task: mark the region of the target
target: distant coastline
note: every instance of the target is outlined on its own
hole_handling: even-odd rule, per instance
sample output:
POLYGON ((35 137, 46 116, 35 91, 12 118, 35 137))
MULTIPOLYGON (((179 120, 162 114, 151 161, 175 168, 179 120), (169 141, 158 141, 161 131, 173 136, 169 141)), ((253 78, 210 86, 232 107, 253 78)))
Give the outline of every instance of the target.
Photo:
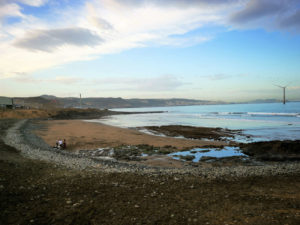
MULTIPOLYGON (((185 106, 202 105, 213 105, 236 104, 266 103, 275 103, 282 101, 278 99, 258 99, 249 101, 239 102, 212 101, 204 100, 187 99, 183 98, 159 99, 141 99, 135 98, 131 99, 117 98, 105 98, 101 97, 85 98, 80 99, 75 97, 67 97, 63 98, 50 95, 43 95, 35 97, 10 97, 18 107, 33 108, 45 109, 60 108, 91 108, 104 109, 127 108, 133 108, 156 107, 185 106)), ((295 100, 287 102, 297 102, 295 100)))

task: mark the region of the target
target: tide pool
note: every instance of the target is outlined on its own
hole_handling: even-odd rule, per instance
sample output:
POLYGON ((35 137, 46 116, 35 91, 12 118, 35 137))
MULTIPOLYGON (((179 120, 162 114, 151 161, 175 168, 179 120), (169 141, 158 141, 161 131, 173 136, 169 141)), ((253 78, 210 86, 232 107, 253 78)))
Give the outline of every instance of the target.
POLYGON ((200 161, 202 157, 210 157, 219 158, 237 156, 242 156, 246 157, 246 155, 242 153, 238 147, 233 147, 227 146, 221 149, 213 148, 197 148, 187 151, 176 152, 174 153, 169 154, 169 156, 171 156, 175 159, 179 160, 187 156, 191 156, 194 157, 193 162, 198 162, 200 161))

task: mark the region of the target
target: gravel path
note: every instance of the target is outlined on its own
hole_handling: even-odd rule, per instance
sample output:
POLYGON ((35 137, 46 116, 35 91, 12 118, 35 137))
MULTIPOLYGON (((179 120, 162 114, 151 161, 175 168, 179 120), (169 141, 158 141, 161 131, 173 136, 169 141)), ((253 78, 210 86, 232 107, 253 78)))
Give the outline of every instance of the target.
POLYGON ((163 174, 174 175, 174 179, 179 179, 180 175, 193 175, 202 177, 207 179, 226 178, 232 178, 252 176, 268 176, 300 173, 300 163, 296 162, 281 163, 252 166, 246 166, 216 167, 208 168, 194 167, 196 168, 188 167, 181 169, 170 169, 150 167, 111 160, 111 161, 83 157, 66 151, 56 150, 50 147, 41 139, 30 131, 35 127, 29 120, 20 120, 7 130, 7 134, 3 139, 5 143, 17 149, 26 157, 33 159, 54 163, 59 166, 63 166, 72 169, 101 171, 108 172, 133 172, 142 174, 155 175, 163 174))

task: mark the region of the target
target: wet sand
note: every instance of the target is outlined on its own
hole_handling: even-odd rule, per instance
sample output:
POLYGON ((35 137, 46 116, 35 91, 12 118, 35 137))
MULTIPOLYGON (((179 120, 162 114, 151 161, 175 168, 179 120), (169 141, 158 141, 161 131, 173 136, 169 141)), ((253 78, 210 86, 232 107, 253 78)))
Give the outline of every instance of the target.
POLYGON ((172 146, 178 149, 186 148, 199 147, 207 145, 213 145, 218 146, 227 144, 221 141, 212 141, 192 140, 180 138, 166 137, 161 137, 147 134, 134 130, 106 125, 99 123, 95 123, 78 120, 53 120, 49 121, 42 121, 41 124, 43 128, 34 132, 42 138, 45 142, 51 146, 54 146, 55 142, 58 138, 66 139, 67 143, 67 148, 70 150, 88 150, 106 147, 115 147, 123 145, 142 145, 140 144, 151 145, 157 147, 172 146))

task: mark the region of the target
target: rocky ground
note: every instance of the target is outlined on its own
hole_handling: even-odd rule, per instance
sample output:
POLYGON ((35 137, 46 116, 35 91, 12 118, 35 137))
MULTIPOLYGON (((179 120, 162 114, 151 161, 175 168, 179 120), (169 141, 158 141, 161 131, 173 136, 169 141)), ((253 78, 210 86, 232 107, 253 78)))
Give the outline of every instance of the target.
POLYGON ((298 140, 293 141, 287 140, 285 141, 275 141, 261 142, 257 142, 246 144, 241 144, 240 146, 245 154, 246 154, 256 159, 264 161, 299 161, 300 159, 300 141, 298 140))
POLYGON ((167 136, 177 137, 180 136, 187 138, 196 139, 201 139, 220 140, 225 140, 229 138, 233 138, 236 135, 241 134, 241 130, 233 130, 220 128, 200 127, 187 126, 177 125, 170 125, 166 126, 147 126, 142 128, 144 128, 151 131, 163 134, 167 136))
MULTIPOLYGON (((96 119, 100 118, 104 116, 124 114, 128 114, 151 113, 155 113, 150 111, 148 112, 123 112, 113 111, 105 109, 103 110, 92 108, 87 108, 83 109, 77 108, 58 108, 44 109, 46 108, 37 109, 31 108, 33 109, 0 109, 0 119, 14 118, 23 119, 29 119, 27 118, 36 119, 60 119, 58 120, 66 119, 70 120, 71 119, 96 119)), ((160 113, 163 111, 155 112, 156 113, 160 113)))
POLYGON ((102 161, 50 149, 40 140, 29 132, 30 125, 25 122, 12 120, 0 120, 0 127, 0 220, 1 224, 300 224, 300 168, 297 162, 291 162, 229 167, 215 167, 176 169, 172 170, 168 169, 150 168, 129 163, 125 161, 121 163, 102 161))

